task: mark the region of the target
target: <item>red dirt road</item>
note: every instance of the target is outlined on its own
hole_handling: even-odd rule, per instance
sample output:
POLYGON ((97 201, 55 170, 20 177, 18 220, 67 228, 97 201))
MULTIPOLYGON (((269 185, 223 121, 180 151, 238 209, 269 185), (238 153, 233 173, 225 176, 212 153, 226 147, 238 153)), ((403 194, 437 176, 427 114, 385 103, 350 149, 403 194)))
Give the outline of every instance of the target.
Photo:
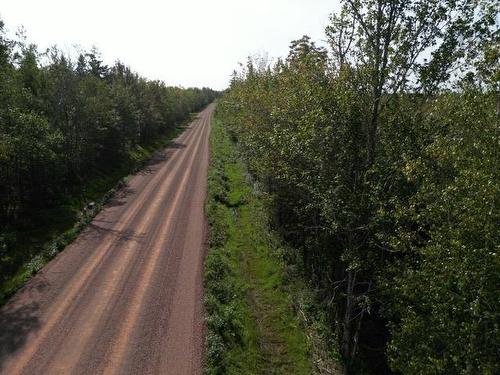
POLYGON ((206 246, 206 222, 204 207, 208 161, 208 138, 214 105, 210 105, 177 139, 144 170, 132 178, 80 236, 41 271, 0 310, 0 374, 202 374, 203 325, 202 308, 202 269, 206 246))

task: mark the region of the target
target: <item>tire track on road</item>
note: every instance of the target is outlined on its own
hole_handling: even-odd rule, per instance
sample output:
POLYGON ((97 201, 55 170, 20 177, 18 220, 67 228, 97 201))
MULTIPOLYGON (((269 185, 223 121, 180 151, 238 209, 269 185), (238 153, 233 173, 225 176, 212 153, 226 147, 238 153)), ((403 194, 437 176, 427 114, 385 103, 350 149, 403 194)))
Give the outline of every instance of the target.
MULTIPOLYGON (((60 290, 52 290, 30 293, 30 284, 36 285, 44 277, 42 271, 1 310, 8 311, 45 298, 56 296, 48 302, 40 302, 40 327, 27 336, 25 345, 12 353, 0 365, 0 373, 10 374, 27 373, 76 373, 129 372, 122 366, 124 354, 130 349, 130 335, 143 325, 136 324, 142 311, 147 311, 148 296, 157 290, 159 295, 164 296, 153 279, 161 270, 157 264, 171 263, 166 252, 171 237, 181 237, 189 235, 189 228, 175 225, 177 212, 191 214, 190 200, 204 200, 205 191, 190 189, 189 184, 200 175, 200 167, 206 173, 208 150, 207 143, 213 104, 200 114, 200 117, 177 139, 178 143, 185 142, 186 148, 177 148, 152 176, 136 177, 141 191, 128 197, 123 209, 106 208, 93 222, 113 218, 105 234, 101 236, 92 225, 71 245, 45 268, 66 267, 73 276, 49 274, 53 285, 61 285, 60 290), (104 369, 100 352, 92 352, 93 347, 101 348, 106 342, 105 352, 109 354, 104 369), (121 237, 123 232, 130 232, 145 237, 140 240, 121 237), (94 246, 88 259, 82 259, 79 250, 85 255, 94 246), (127 309, 122 305, 125 300, 128 304, 127 309), (130 285, 132 279, 137 285, 130 285)), ((197 273, 201 275, 200 256, 205 250, 193 242, 196 248, 192 250, 197 273)), ((203 210, 198 209, 194 212, 198 224, 205 221, 203 210)), ((177 256, 180 249, 174 249, 171 256, 177 256)), ((200 295, 192 295, 191 299, 200 299, 200 295)), ((162 373, 167 373, 165 368, 157 369, 162 373)), ((198 311, 197 319, 201 322, 202 318, 198 311)), ((156 353, 161 353, 162 348, 157 348, 156 353)), ((158 362, 156 358, 152 358, 152 363, 158 362)), ((173 288, 164 284, 163 288, 173 288)), ((201 288, 201 279, 197 288, 201 288)))

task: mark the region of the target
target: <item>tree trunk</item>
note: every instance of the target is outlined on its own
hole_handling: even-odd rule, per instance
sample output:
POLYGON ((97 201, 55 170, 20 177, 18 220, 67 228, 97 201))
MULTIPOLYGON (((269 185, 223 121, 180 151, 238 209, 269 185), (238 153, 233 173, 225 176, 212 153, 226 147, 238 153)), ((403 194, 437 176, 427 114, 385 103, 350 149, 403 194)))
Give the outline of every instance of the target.
MULTIPOLYGON (((358 346, 360 331, 361 333, 361 328, 364 315, 366 311, 366 308, 363 308, 360 314, 356 327, 354 334, 352 347, 351 350, 351 358, 354 358, 356 355, 358 346)), ((367 289, 366 294, 369 294, 371 290, 372 282, 370 281, 367 289)))
POLYGON ((356 274, 353 270, 348 272, 346 291, 346 301, 344 318, 343 327, 342 344, 341 349, 342 355, 346 362, 346 365, 344 369, 344 374, 347 375, 352 362, 351 352, 352 338, 352 325, 354 305, 354 287, 356 278, 356 274))
POLYGON ((367 167, 370 167, 373 163, 375 158, 377 130, 378 126, 380 111, 380 107, 381 95, 380 90, 376 89, 374 93, 374 100, 372 108, 372 113, 371 120, 369 126, 367 130, 367 167))

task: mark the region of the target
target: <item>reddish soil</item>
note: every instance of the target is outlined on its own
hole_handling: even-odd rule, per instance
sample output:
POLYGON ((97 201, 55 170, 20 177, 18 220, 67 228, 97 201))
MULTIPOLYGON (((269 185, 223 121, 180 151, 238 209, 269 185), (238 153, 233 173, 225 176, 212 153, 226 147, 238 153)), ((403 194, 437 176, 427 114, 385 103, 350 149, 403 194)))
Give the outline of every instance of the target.
POLYGON ((202 374, 203 343, 203 301, 202 278, 203 260, 206 249, 206 219, 204 211, 208 162, 208 138, 214 105, 209 105, 165 151, 161 153, 141 172, 129 180, 127 184, 80 235, 77 239, 45 267, 0 310, 0 374, 202 374))

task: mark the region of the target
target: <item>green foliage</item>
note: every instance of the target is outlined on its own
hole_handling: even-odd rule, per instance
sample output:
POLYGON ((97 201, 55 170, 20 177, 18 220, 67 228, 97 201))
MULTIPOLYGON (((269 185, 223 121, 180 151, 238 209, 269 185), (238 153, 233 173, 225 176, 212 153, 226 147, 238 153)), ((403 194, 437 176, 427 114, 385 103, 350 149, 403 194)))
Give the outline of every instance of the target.
POLYGON ((493 374, 499 371, 496 348, 500 340, 498 286, 500 282, 498 250, 499 238, 497 225, 500 218, 498 211, 500 192, 497 168, 498 158, 498 123, 494 111, 495 97, 472 90, 461 95, 444 95, 435 102, 434 111, 427 120, 432 124, 434 137, 417 158, 407 161, 403 171, 408 180, 418 182, 418 189, 408 202, 397 210, 397 214, 415 225, 418 230, 396 233, 394 242, 399 251, 410 251, 417 257, 415 262, 403 264, 394 279, 398 300, 393 301, 390 311, 394 315, 393 337, 389 350, 393 365, 404 373, 420 373, 493 374), (425 243, 418 239, 423 232, 426 236, 425 243))
POLYGON ((210 249, 205 262, 205 305, 207 314, 206 359, 206 372, 210 374, 308 374, 312 373, 323 374, 330 373, 335 367, 332 362, 329 346, 325 343, 327 335, 322 316, 313 309, 305 306, 314 306, 312 294, 305 285, 299 284, 300 277, 287 278, 284 265, 279 254, 279 244, 268 228, 268 212, 264 205, 265 197, 256 192, 246 178, 246 171, 224 125, 216 118, 211 135, 211 166, 209 170, 209 185, 207 203, 210 249), (311 363, 311 356, 315 359, 314 368, 311 363))
POLYGON ((234 74, 230 89, 219 103, 221 118, 232 130, 252 173, 272 196, 276 226, 284 239, 292 245, 287 256, 298 264, 321 292, 348 372, 358 374, 394 371, 409 374, 493 374, 498 372, 495 355, 499 344, 498 285, 499 266, 498 255, 498 137, 498 33, 491 24, 491 2, 345 1, 342 13, 333 17, 327 32, 334 54, 331 58, 307 37, 292 42, 288 58, 269 66, 266 61, 249 61, 243 72, 234 74), (435 50, 429 62, 416 58, 428 48, 435 50), (476 51, 467 50, 469 41, 476 51))
POLYGON ((25 274, 23 265, 28 263, 42 251, 43 243, 68 230, 77 219, 77 214, 88 200, 97 200, 150 153, 149 149, 174 133, 177 126, 193 112, 198 111, 214 99, 217 93, 209 89, 167 87, 163 82, 145 80, 118 61, 112 68, 104 65, 98 52, 94 49, 79 56, 76 63, 55 48, 41 56, 34 45, 29 45, 23 40, 8 40, 3 31, 3 24, 0 20, 0 247, 1 251, 0 283, 20 284, 8 281, 16 274, 25 274))

